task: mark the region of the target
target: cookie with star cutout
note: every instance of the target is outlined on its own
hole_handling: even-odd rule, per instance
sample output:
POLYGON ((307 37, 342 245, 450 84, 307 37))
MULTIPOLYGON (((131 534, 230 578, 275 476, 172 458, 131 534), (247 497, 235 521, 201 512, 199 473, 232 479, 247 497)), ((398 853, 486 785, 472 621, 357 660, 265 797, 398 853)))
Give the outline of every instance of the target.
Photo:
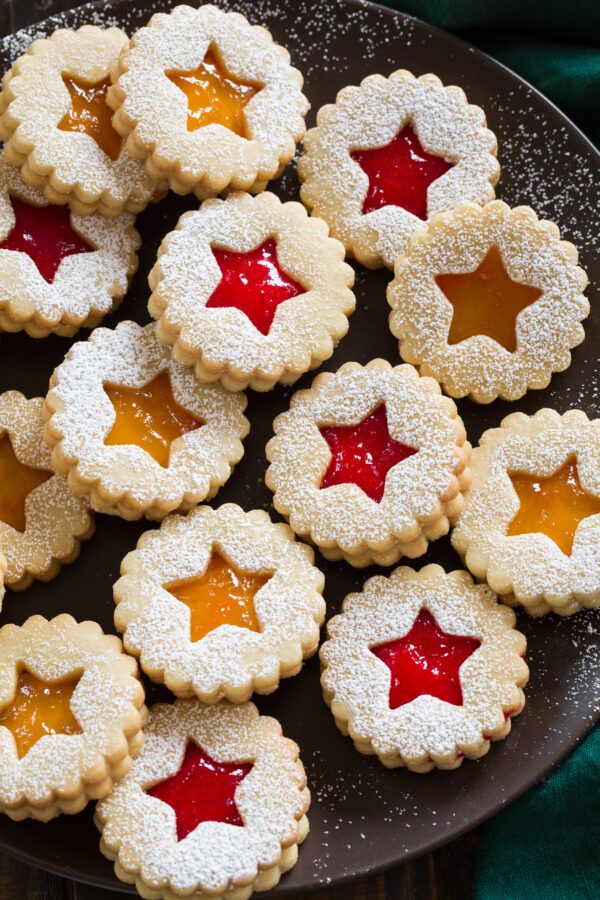
POLYGON ((292 397, 289 409, 274 420, 275 435, 267 445, 266 485, 274 492, 273 506, 285 516, 298 536, 311 540, 328 560, 344 559, 353 566, 390 565, 403 556, 416 557, 425 553, 429 542, 447 533, 451 522, 463 508, 463 493, 470 482, 470 445, 454 402, 442 395, 439 386, 433 379, 420 377, 413 366, 403 365, 395 367, 377 358, 364 367, 356 363, 346 363, 335 373, 322 373, 315 378, 310 389, 299 391, 292 397))
POLYGON ((197 696, 203 703, 214 703, 224 698, 237 703, 248 700, 252 693, 269 694, 277 688, 281 679, 298 674, 305 660, 317 651, 320 626, 325 618, 324 577, 314 564, 314 550, 296 541, 288 525, 273 522, 264 510, 243 511, 238 505, 227 503, 215 510, 203 504, 185 516, 169 516, 158 529, 142 534, 137 549, 127 554, 121 565, 121 577, 114 586, 115 622, 128 652, 139 658, 142 669, 152 680, 164 684, 179 697, 197 696))
POLYGON ((52 462, 57 471, 66 476, 74 494, 87 498, 94 509, 130 520, 146 516, 157 520, 176 510, 184 511, 215 495, 243 454, 242 442, 250 426, 244 414, 246 403, 245 394, 228 392, 220 385, 199 383, 191 370, 170 359, 168 349, 155 337, 153 325, 143 327, 131 321, 123 321, 114 329, 96 328, 88 340, 75 343, 52 376, 44 404, 45 440, 52 451, 52 462))
POLYGON ((0 159, 0 329, 11 332, 24 330, 32 337, 40 338, 53 334, 72 336, 81 327, 93 328, 119 305, 137 268, 140 237, 134 226, 135 217, 125 212, 110 221, 98 214, 81 217, 65 206, 50 205, 41 191, 26 184, 17 169, 0 159))
POLYGON ((434 217, 427 229, 412 236, 406 254, 396 261, 394 279, 387 288, 391 331, 399 340, 400 356, 440 383, 444 391, 457 399, 467 396, 479 403, 488 403, 497 398, 516 401, 529 390, 546 388, 553 374, 567 369, 571 361, 571 350, 584 340, 582 321, 589 313, 590 305, 583 293, 588 282, 585 272, 579 267, 577 250, 571 243, 561 240, 556 224, 539 219, 531 208, 524 206, 513 208, 498 200, 482 207, 465 202, 451 212, 434 217))
POLYGON ((562 415, 546 407, 531 417, 518 412, 507 416, 499 427, 485 431, 472 457, 473 482, 467 494, 464 510, 452 535, 452 543, 476 578, 486 581, 510 605, 522 605, 529 614, 536 617, 551 611, 563 616, 573 614, 580 609, 600 607, 600 419, 589 419, 582 410, 570 410, 562 415))
POLYGON ((43 398, 28 399, 18 391, 8 391, 0 395, 0 552, 6 565, 3 575, 4 584, 17 592, 28 588, 34 580, 49 581, 57 575, 62 565, 73 562, 79 555, 81 541, 88 539, 94 533, 94 519, 87 500, 72 493, 65 478, 54 471, 49 450, 43 440, 44 422, 42 412, 43 398))
POLYGON ((201 209, 183 214, 175 230, 164 239, 149 280, 153 292, 148 306, 157 323, 156 335, 171 347, 175 360, 193 367, 200 381, 220 381, 228 390, 251 388, 265 392, 278 382, 290 384, 331 356, 338 341, 348 332, 348 316, 354 311, 353 270, 344 260, 344 246, 330 237, 324 221, 308 217, 303 206, 296 202, 282 203, 273 193, 265 192, 256 197, 238 192, 223 200, 206 200, 201 209))
POLYGON ((128 48, 121 55, 112 70, 113 85, 108 92, 108 101, 115 112, 113 123, 134 159, 143 161, 147 171, 158 181, 166 178, 171 189, 180 194, 194 192, 201 200, 228 190, 259 191, 280 174, 291 159, 305 131, 304 117, 310 105, 302 92, 303 77, 290 63, 288 51, 274 42, 267 28, 251 25, 241 13, 223 11, 208 3, 197 8, 185 5, 175 7, 170 13, 156 13, 147 25, 135 33, 128 48))
POLYGON ((521 713, 525 702, 523 689, 529 677, 525 659, 526 639, 515 627, 515 613, 500 603, 488 586, 474 584, 470 574, 460 569, 447 574, 439 565, 428 565, 418 572, 405 566, 395 569, 389 577, 375 576, 366 582, 361 593, 347 595, 341 613, 329 621, 327 639, 320 649, 323 694, 343 735, 350 735, 358 752, 376 755, 387 768, 404 767, 422 774, 434 768, 456 769, 465 758, 476 759, 488 753, 491 741, 503 740, 511 730, 511 718, 521 713))
POLYGON ((45 823, 61 813, 76 814, 91 801, 109 795, 114 782, 127 773, 144 740, 142 728, 147 716, 142 685, 138 678, 136 662, 124 653, 119 637, 104 634, 96 621, 77 622, 69 615, 61 614, 50 621, 38 615, 30 617, 22 626, 8 624, 0 629, 0 811, 16 821, 31 817, 45 823))
POLYGON ((296 864, 299 845, 308 833, 307 811, 311 800, 297 744, 283 736, 277 720, 259 714, 254 704, 231 705, 225 701, 208 707, 193 699, 152 706, 145 732, 146 741, 130 772, 96 808, 95 822, 102 834, 100 849, 114 863, 116 876, 127 884, 134 884, 142 896, 174 900, 179 896, 199 900, 209 896, 218 900, 247 900, 253 892, 274 888, 282 875, 296 864))
POLYGON ((128 154, 124 141, 112 124, 112 111, 106 101, 110 81, 109 70, 128 43, 127 34, 115 27, 105 29, 92 25, 85 25, 75 31, 60 28, 48 38, 35 40, 4 76, 0 98, 0 136, 4 142, 3 156, 8 163, 19 168, 24 181, 42 192, 48 202, 54 204, 68 204, 75 214, 83 216, 96 212, 108 217, 116 217, 123 212, 138 213, 151 201, 164 195, 166 188, 164 179, 156 180, 145 171, 143 164, 128 154))
POLYGON ((384 266, 392 268, 397 257, 405 252, 410 235, 438 213, 451 209, 464 199, 483 204, 494 198, 494 187, 500 172, 496 157, 497 145, 495 136, 487 127, 483 110, 469 103, 461 87, 443 85, 437 76, 428 73, 417 78, 407 70, 397 70, 387 78, 379 74, 368 75, 359 86, 347 86, 338 93, 335 103, 320 108, 316 125, 304 137, 304 153, 298 164, 302 200, 314 214, 326 220, 332 233, 361 264, 373 268, 384 266))

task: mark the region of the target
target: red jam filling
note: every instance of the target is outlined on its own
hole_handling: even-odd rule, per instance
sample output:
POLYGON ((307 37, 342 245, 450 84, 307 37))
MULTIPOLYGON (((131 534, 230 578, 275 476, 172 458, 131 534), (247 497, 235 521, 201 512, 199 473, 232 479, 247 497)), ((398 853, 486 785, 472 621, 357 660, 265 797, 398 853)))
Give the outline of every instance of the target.
POLYGON ((320 429, 321 433, 328 445, 331 452, 331 460, 320 484, 321 489, 344 483, 353 483, 363 490, 370 498, 379 503, 384 495, 386 477, 390 469, 418 451, 392 438, 389 432, 385 405, 381 405, 359 424, 348 426, 327 426, 320 429))
POLYGON ((263 335, 268 335, 278 306, 288 300, 306 292, 303 286, 289 277, 280 266, 277 257, 277 245, 275 239, 271 238, 249 253, 238 253, 220 248, 213 248, 213 253, 222 274, 221 280, 206 304, 209 308, 233 307, 242 311, 263 335))
POLYGON ((253 763, 222 763, 214 760, 194 742, 189 741, 180 770, 173 776, 150 788, 146 793, 170 805, 175 812, 177 827, 177 837, 180 842, 202 822, 213 821, 239 826, 244 825, 235 801, 235 792, 238 785, 243 781, 253 768, 253 763))
POLYGON ((431 154, 424 150, 412 126, 408 124, 402 128, 396 136, 388 145, 373 149, 356 151, 351 154, 353 159, 358 163, 369 178, 369 185, 361 213, 365 214, 389 205, 402 207, 422 220, 427 219, 427 193, 429 185, 445 174, 454 165, 441 157, 431 154))
POLYGON ((376 657, 387 665, 391 673, 389 703, 390 709, 395 709, 423 695, 429 695, 454 705, 463 705, 463 699, 459 672, 461 665, 481 646, 478 639, 446 633, 442 630, 429 610, 421 609, 410 630, 404 637, 370 648, 376 657))
POLYGON ((70 213, 68 207, 50 205, 43 207, 34 206, 14 197, 10 198, 15 218, 15 224, 9 235, 0 245, 0 249, 24 252, 33 260, 42 276, 48 283, 52 283, 61 261, 68 256, 81 253, 90 252, 94 249, 72 229, 70 222, 70 213))

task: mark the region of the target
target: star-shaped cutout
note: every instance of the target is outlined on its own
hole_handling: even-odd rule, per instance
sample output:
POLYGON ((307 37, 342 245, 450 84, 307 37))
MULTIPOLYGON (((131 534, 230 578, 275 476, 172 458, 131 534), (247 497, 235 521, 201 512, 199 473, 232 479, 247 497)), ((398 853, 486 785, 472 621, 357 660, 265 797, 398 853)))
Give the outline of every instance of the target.
POLYGON ((480 647, 480 641, 474 638, 446 633, 441 629, 433 615, 427 609, 421 609, 410 630, 404 637, 371 647, 371 652, 389 667, 391 674, 389 705, 392 710, 410 702, 422 695, 429 695, 454 705, 462 705, 463 699, 460 678, 460 667, 480 647))
POLYGON ((221 124, 240 136, 246 136, 246 126, 244 108, 253 96, 261 89, 262 85, 244 82, 233 78, 226 70, 221 61, 215 48, 211 46, 200 66, 191 71, 174 70, 166 71, 166 75, 186 96, 188 103, 188 112, 187 127, 190 132, 211 124, 221 124))
POLYGON ((63 74, 63 82, 69 93, 72 105, 57 126, 60 130, 65 131, 88 134, 111 160, 115 161, 121 154, 122 138, 112 126, 113 111, 106 102, 106 93, 111 84, 109 77, 94 83, 63 74))
POLYGON ((80 678, 76 678, 53 683, 44 682, 26 670, 19 674, 14 698, 9 706, 0 711, 0 726, 6 727, 13 735, 16 745, 18 758, 23 758, 29 750, 45 735, 58 734, 80 734, 81 730, 73 714, 70 704, 72 696, 80 678))
POLYGON ((217 552, 213 552, 206 571, 201 575, 165 585, 165 589, 190 609, 191 639, 194 643, 219 626, 228 624, 259 632, 260 628, 254 606, 254 596, 269 581, 270 576, 240 571, 217 552))
POLYGON ((522 472, 509 472, 513 487, 519 499, 520 506, 509 526, 507 536, 531 533, 543 533, 552 539, 566 556, 571 556, 574 537, 577 527, 582 520, 592 515, 600 514, 600 497, 592 495, 582 488, 579 478, 576 457, 572 454, 562 467, 549 477, 541 477, 522 472))
POLYGON ((116 384, 105 383, 104 388, 115 410, 115 421, 104 442, 107 445, 121 445, 134 444, 148 452, 164 469, 169 466, 171 444, 176 439, 201 427, 204 423, 175 401, 168 372, 162 372, 144 387, 134 388, 116 384))
POLYGON ((16 456, 9 436, 6 434, 0 438, 0 520, 23 534, 26 528, 26 501, 31 492, 52 477, 54 473, 50 471, 32 467, 22 463, 16 456))
POLYGON ((90 252, 94 249, 71 227, 69 207, 48 205, 43 207, 33 206, 15 197, 9 197, 15 218, 15 224, 7 237, 0 245, 0 250, 20 251, 26 253, 34 262, 42 276, 48 283, 52 283, 62 260, 71 255, 90 252))
POLYGON ((211 821, 225 823, 236 826, 244 825, 235 801, 235 793, 238 786, 247 776, 253 768, 253 763, 221 763, 212 758, 194 742, 190 741, 187 746, 181 767, 177 773, 149 789, 147 793, 171 806, 175 813, 176 819, 178 841, 182 840, 201 823, 211 821))
POLYGON ((355 151, 351 154, 353 160, 357 162, 369 178, 369 185, 363 204, 362 213, 366 214, 386 206, 399 206, 423 220, 427 220, 427 192, 430 185, 453 167, 452 163, 423 149, 418 137, 412 126, 409 124, 404 126, 389 144, 374 149, 355 151))
POLYGON ((455 344, 475 335, 488 335, 511 353, 517 348, 516 321, 521 311, 536 301, 544 293, 540 289, 513 281, 507 273, 498 247, 492 246, 476 270, 472 272, 453 274, 441 274, 436 277, 436 283, 453 306, 453 315, 448 338, 448 344, 455 344))
POLYGON ((415 454, 418 451, 394 439, 389 432, 386 407, 382 405, 357 425, 341 426, 323 426, 320 431, 331 451, 331 459, 320 485, 321 489, 344 483, 353 483, 363 490, 370 498, 379 503, 383 498, 388 471, 400 462, 415 454))
POLYGON ((206 308, 222 308, 233 307, 243 312, 263 335, 268 334, 279 305, 290 299, 306 292, 303 286, 289 277, 283 270, 278 262, 276 241, 271 238, 249 253, 238 253, 217 247, 213 248, 213 253, 222 275, 221 280, 206 304, 206 308))

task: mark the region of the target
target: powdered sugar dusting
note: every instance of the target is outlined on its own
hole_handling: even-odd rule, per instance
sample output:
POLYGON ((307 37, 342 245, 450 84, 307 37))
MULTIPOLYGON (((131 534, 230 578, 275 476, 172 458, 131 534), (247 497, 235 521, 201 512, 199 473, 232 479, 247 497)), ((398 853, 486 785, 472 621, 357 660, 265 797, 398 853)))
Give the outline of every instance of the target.
POLYGON ((75 29, 87 24, 103 28, 116 27, 122 26, 122 9, 116 9, 113 14, 113 4, 107 0, 100 6, 93 2, 86 3, 66 12, 57 14, 47 18, 38 25, 34 25, 2 38, 2 44, 13 61, 26 52, 33 41, 47 38, 51 33, 60 28, 70 28, 75 29))
POLYGON ((361 594, 349 594, 344 603, 342 614, 331 619, 328 625, 328 637, 319 654, 324 667, 323 684, 325 696, 343 732, 350 729, 357 748, 365 752, 375 752, 387 766, 405 765, 421 772, 435 765, 451 769, 457 764, 460 754, 476 758, 486 753, 490 742, 485 736, 503 737, 506 733, 504 714, 519 712, 525 702, 521 690, 528 677, 528 669, 522 659, 525 649, 525 637, 514 630, 515 616, 509 609, 497 604, 495 596, 487 586, 475 585, 465 571, 447 575, 440 566, 427 566, 418 573, 407 567, 396 568, 388 579, 378 576, 367 581, 361 594), (389 705, 390 671, 370 650, 373 646, 407 635, 420 609, 428 609, 443 631, 477 638, 481 645, 459 668, 464 703, 458 706, 428 695, 423 695, 393 710, 389 705))
POLYGON ((61 130, 57 126, 71 106, 70 94, 63 81, 64 70, 86 81, 96 82, 107 77, 111 66, 128 41, 127 35, 119 29, 102 29, 88 24, 77 31, 58 30, 48 39, 32 45, 3 81, 2 106, 3 114, 0 120, 0 134, 5 141, 4 158, 21 169, 25 179, 43 189, 50 200, 67 197, 75 210, 87 214, 98 210, 112 217, 125 209, 130 212, 140 212, 157 192, 157 183, 145 172, 142 164, 128 155, 123 148, 115 161, 108 157, 90 135, 61 130), (44 91, 39 90, 40 82, 45 85, 44 91))
MULTIPOLYGON (((91 251, 70 256, 62 261, 51 283, 42 276, 33 260, 25 253, 0 250, 0 317, 8 320, 9 329, 32 328, 35 336, 53 331, 70 334, 89 320, 95 324, 121 300, 137 267, 137 251, 141 240, 133 225, 135 218, 129 214, 122 214, 111 221, 96 215, 84 217, 70 214, 71 227, 88 243, 91 251)), ((14 226, 15 219, 9 198, 15 197, 33 206, 47 206, 47 201, 41 192, 25 184, 16 168, 0 160, 0 242, 6 239, 14 226)))
POLYGON ((508 399, 518 399, 530 388, 546 388, 553 372, 565 370, 571 362, 570 350, 583 340, 584 332, 580 323, 589 313, 589 302, 582 292, 587 284, 586 274, 577 264, 577 254, 573 245, 560 241, 557 227, 538 219, 529 207, 512 209, 497 200, 482 209, 465 202, 451 212, 432 221, 426 233, 416 235, 409 245, 407 254, 397 260, 394 280, 388 288, 388 300, 392 309, 390 328, 400 340, 400 351, 403 358, 422 367, 424 373, 434 376, 451 396, 462 397, 468 395, 479 402, 490 402, 498 396, 508 399), (511 353, 487 335, 477 335, 451 345, 448 336, 453 317, 452 305, 435 281, 439 274, 475 271, 492 246, 498 248, 509 277, 519 284, 538 288, 542 295, 519 313, 515 323, 516 349, 511 353))
POLYGON ((274 720, 259 716, 253 704, 234 706, 224 703, 207 708, 195 700, 178 701, 171 706, 153 706, 146 730, 146 743, 128 775, 118 784, 110 797, 97 806, 97 820, 102 832, 102 851, 151 888, 168 883, 171 889, 181 892, 223 893, 237 884, 252 884, 261 869, 269 869, 283 862, 281 849, 293 846, 304 837, 306 826, 305 814, 309 801, 304 770, 298 758, 296 745, 281 736, 279 726, 274 720), (202 822, 182 842, 177 840, 174 811, 168 805, 146 793, 147 788, 175 774, 181 765, 186 745, 191 738, 218 761, 252 761, 253 768, 236 790, 235 801, 245 824, 243 828, 217 822, 202 822))
POLYGON ((172 188, 181 192, 197 190, 200 196, 214 195, 228 187, 248 189, 271 178, 294 155, 296 142, 304 135, 304 118, 309 105, 301 90, 303 76, 290 66, 288 51, 273 42, 268 31, 258 26, 253 27, 238 13, 228 15, 209 3, 197 9, 183 5, 175 8, 170 15, 157 14, 149 25, 137 32, 129 50, 121 56, 113 76, 119 79, 109 93, 109 102, 116 111, 115 124, 120 133, 127 134, 138 155, 147 159, 148 170, 168 177, 172 188), (248 136, 240 136, 227 127, 214 123, 191 132, 187 126, 188 104, 184 94, 164 73, 168 71, 193 71, 200 65, 210 45, 216 46, 225 68, 233 79, 262 86, 243 108, 248 136))
POLYGON ((348 327, 347 316, 354 310, 355 300, 350 289, 354 281, 354 272, 343 260, 343 246, 327 236, 327 229, 322 221, 308 218, 303 207, 297 203, 283 204, 269 191, 254 198, 244 194, 231 195, 226 201, 206 201, 198 212, 187 213, 180 220, 176 230, 164 239, 157 263, 149 276, 153 292, 149 305, 158 322, 158 336, 173 345, 175 358, 196 364, 197 375, 203 380, 221 379, 226 387, 243 388, 249 384, 262 390, 270 388, 277 380, 294 381, 309 368, 313 368, 333 353, 334 343, 345 335, 348 327), (206 305, 222 276, 212 252, 213 245, 246 254, 271 237, 276 239, 278 261, 285 273, 303 286, 306 291, 279 306, 267 335, 261 333, 245 313, 235 308, 209 309, 206 305))
POLYGON ((73 786, 80 780, 82 796, 89 782, 97 786, 102 780, 100 773, 110 776, 114 765, 123 762, 127 752, 119 752, 124 736, 131 742, 141 729, 142 721, 139 711, 143 703, 143 691, 137 678, 135 662, 123 654, 120 641, 113 636, 103 635, 99 626, 91 621, 77 624, 72 617, 63 615, 49 621, 39 616, 31 617, 20 629, 9 624, 0 630, 0 705, 5 706, 14 696, 18 674, 23 666, 38 678, 51 682, 80 676, 70 703, 82 734, 71 735, 55 734, 44 735, 22 758, 18 757, 14 740, 8 728, 0 726, 0 805, 16 810, 28 804, 46 814, 45 807, 58 798, 77 799, 73 786))
POLYGON ((94 528, 87 501, 72 494, 62 476, 53 473, 50 452, 43 441, 42 398, 28 400, 17 391, 10 391, 0 395, 0 432, 9 436, 16 458, 24 465, 49 472, 52 476, 32 490, 25 502, 25 529, 22 533, 5 522, 0 520, 0 548, 6 557, 7 565, 5 580, 7 584, 20 588, 27 587, 33 577, 50 577, 58 572, 62 560, 74 556, 80 540, 89 537, 94 528))
POLYGON ((142 668, 155 680, 163 682, 179 696, 196 695, 205 702, 214 702, 225 696, 234 700, 255 690, 268 693, 277 686, 280 675, 295 674, 303 659, 316 651, 325 608, 321 593, 324 583, 323 575, 312 565, 313 551, 295 541, 288 526, 272 523, 267 514, 261 511, 246 513, 238 506, 227 504, 216 510, 204 506, 191 511, 186 518, 169 516, 158 531, 148 532, 141 538, 137 549, 126 557, 121 567, 122 578, 115 584, 116 624, 123 633, 127 651, 141 657, 142 668), (190 640, 190 610, 164 587, 169 583, 202 575, 214 551, 224 554, 232 565, 244 572, 267 574, 269 579, 254 596, 254 607, 260 627, 259 632, 226 624, 217 627, 199 641, 190 640))
POLYGON ((74 345, 54 374, 51 390, 46 401, 46 411, 50 420, 46 428, 46 438, 54 449, 53 464, 76 480, 81 492, 90 494, 93 505, 132 518, 145 513, 159 518, 187 503, 187 509, 212 493, 229 477, 232 466, 244 455, 241 441, 250 427, 243 413, 246 406, 245 395, 228 393, 218 385, 205 385, 197 382, 192 371, 171 360, 167 348, 156 339, 151 324, 144 328, 125 320, 114 330, 96 329, 89 340, 74 345), (168 468, 163 467, 142 448, 131 444, 107 446, 104 442, 115 420, 114 408, 103 387, 105 383, 141 388, 163 371, 168 371, 174 398, 178 404, 205 424, 181 436, 171 446, 168 468))
MULTIPOLYGON (((311 835, 296 868, 273 893, 300 891, 312 886, 367 874, 374 864, 391 866, 451 836, 509 801, 572 746, 595 717, 600 699, 600 684, 595 611, 583 611, 566 620, 551 615, 535 621, 519 610, 520 628, 528 635, 532 677, 526 710, 515 723, 509 739, 496 746, 486 758, 451 772, 419 778, 402 771, 388 771, 375 759, 359 755, 335 727, 332 716, 322 702, 317 660, 309 660, 301 677, 286 680, 272 697, 260 698, 260 708, 276 716, 301 745, 315 800, 311 814, 311 835)), ((345 0, 299 0, 282 8, 280 0, 229 0, 221 6, 242 11, 253 24, 265 24, 303 72, 313 114, 348 82, 356 84, 372 71, 387 74, 401 66, 418 73, 435 70, 445 83, 462 85, 471 100, 484 108, 491 128, 498 136, 503 173, 498 193, 512 205, 528 203, 559 224, 563 236, 576 242, 585 268, 592 274, 600 230, 595 157, 592 150, 537 94, 473 50, 389 9, 345 0)), ((367 360, 382 355, 397 364, 397 345, 388 331, 384 295, 388 272, 368 272, 357 267, 357 305, 349 333, 325 368, 336 370, 347 359, 367 360)), ((252 426, 245 458, 219 496, 251 508, 270 506, 270 495, 263 485, 263 447, 272 432, 272 417, 289 405, 290 389, 278 386, 267 396, 250 395, 252 426)), ((531 413, 541 404, 557 408, 582 407, 599 416, 597 341, 592 315, 585 326, 589 337, 574 355, 570 370, 554 377, 545 394, 529 393, 518 405, 531 413)), ((100 521, 114 536, 91 547, 96 573, 84 586, 92 610, 111 629, 113 610, 110 594, 122 554, 132 547, 133 536, 148 526, 100 521)), ((64 353, 64 342, 44 341, 44 353, 29 354, 27 374, 17 365, 25 342, 18 336, 3 336, 4 384, 43 394, 50 366, 64 353)), ((81 583, 73 566, 51 585, 33 586, 25 597, 6 599, 3 620, 22 620, 35 604, 80 612, 81 583)), ((154 248, 192 202, 171 197, 140 219, 146 261, 152 266, 154 248)), ((178 0, 153 0, 152 4, 112 3, 93 8, 94 24, 102 24, 102 15, 131 33, 146 22, 150 11, 164 10, 178 0)), ((334 614, 346 592, 360 590, 365 574, 342 563, 331 564, 318 557, 327 577, 329 611, 334 614)), ((460 413, 473 440, 510 410, 510 403, 476 406, 459 400, 460 413)), ((82 874, 90 875, 97 852, 97 835, 77 818, 60 823, 65 832, 84 842, 89 854, 75 862, 82 874)), ((147 289, 141 272, 128 299, 127 316, 146 322, 147 289)), ((459 563, 446 538, 433 544, 428 556, 451 570, 459 563)), ((297 199, 298 182, 291 165, 272 188, 285 199, 297 199)), ((3 839, 20 851, 34 846, 25 827, 3 830, 3 839)), ((90 5, 56 18, 52 27, 80 26, 90 14, 90 5)), ((56 865, 55 842, 35 845, 41 863, 56 865)), ((117 886, 106 869, 92 869, 107 888, 117 886)), ((6 38, 3 46, 16 45, 19 56, 27 38, 6 38)))
POLYGON ((411 233, 423 227, 423 221, 400 206, 387 206, 363 215, 362 207, 369 183, 368 177, 351 155, 356 150, 371 149, 389 144, 404 124, 412 123, 424 149, 453 163, 452 167, 429 186, 427 193, 427 212, 429 217, 452 208, 463 199, 483 203, 495 197, 493 187, 499 176, 495 135, 485 127, 485 116, 480 108, 469 104, 462 90, 455 87, 445 88, 435 75, 424 75, 417 79, 409 72, 400 69, 386 79, 379 75, 368 76, 359 87, 346 87, 339 93, 334 106, 325 106, 318 112, 317 127, 305 135, 305 154, 297 165, 302 184, 301 197, 313 212, 326 220, 332 232, 359 261, 371 266, 386 265, 391 268, 399 254, 404 252, 411 233))
POLYGON ((576 455, 578 472, 582 488, 600 499, 600 419, 589 421, 584 412, 573 410, 561 416, 549 409, 543 409, 530 418, 518 412, 505 418, 499 428, 486 431, 472 457, 473 483, 467 494, 465 508, 452 535, 453 544, 465 559, 468 567, 479 578, 485 578, 495 590, 524 605, 535 617, 551 610, 568 616, 583 607, 600 606, 600 514, 590 516, 581 521, 575 532, 571 555, 565 555, 554 541, 542 533, 507 536, 507 529, 520 505, 509 476, 510 471, 526 472, 543 477, 555 473, 571 455, 576 455))
POLYGON ((470 448, 465 442, 464 430, 453 403, 440 395, 438 385, 431 379, 420 379, 412 366, 393 367, 381 360, 376 360, 364 367, 349 362, 334 375, 317 376, 311 390, 298 392, 292 398, 289 410, 274 421, 275 436, 266 448, 270 465, 266 477, 268 486, 274 491, 274 504, 289 520, 297 534, 310 536, 326 556, 345 559, 358 566, 369 564, 374 558, 385 565, 397 560, 402 552, 417 556, 425 552, 428 537, 438 537, 448 531, 447 514, 456 514, 461 507, 459 475, 468 483, 467 465, 470 448), (419 451, 389 470, 381 503, 375 502, 354 484, 341 484, 322 490, 320 484, 331 455, 319 428, 324 426, 358 424, 380 404, 385 404, 390 432, 393 438, 419 451), (390 556, 380 561, 378 554, 390 556))

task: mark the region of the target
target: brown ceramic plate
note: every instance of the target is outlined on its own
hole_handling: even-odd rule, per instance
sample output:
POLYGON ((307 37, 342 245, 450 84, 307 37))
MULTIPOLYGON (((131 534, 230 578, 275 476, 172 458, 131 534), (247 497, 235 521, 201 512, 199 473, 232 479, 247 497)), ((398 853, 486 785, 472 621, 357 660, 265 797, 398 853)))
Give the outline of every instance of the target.
MULTIPOLYGON (((312 790, 311 831, 294 870, 271 896, 348 880, 407 860, 455 837, 498 811, 545 775, 589 729, 599 713, 600 675, 596 613, 581 613, 565 621, 551 615, 538 622, 520 615, 520 626, 528 637, 531 674, 526 709, 514 724, 512 734, 479 762, 466 762, 459 770, 422 776, 384 769, 376 760, 357 754, 350 740, 341 736, 320 696, 318 660, 312 659, 300 676, 286 681, 273 696, 257 701, 260 709, 281 719, 285 733, 299 742, 312 790)), ((600 281, 600 262, 595 247, 600 231, 598 196, 599 156, 582 134, 550 103, 511 72, 463 42, 400 13, 354 0, 233 0, 219 5, 240 9, 254 22, 265 24, 290 51, 294 62, 304 73, 313 113, 345 84, 359 82, 366 74, 405 67, 419 74, 430 71, 465 89, 471 101, 482 105, 499 140, 502 171, 498 195, 514 205, 525 202, 560 225, 563 235, 576 243, 592 281, 600 281)), ((112 587, 122 558, 149 525, 99 515, 96 536, 82 548, 80 559, 48 584, 37 583, 22 595, 8 594, 0 621, 21 623, 34 612, 50 616, 66 610, 79 619, 93 618, 112 631, 113 613, 112 587)), ((102 886, 123 889, 100 852, 90 809, 76 817, 63 816, 48 825, 0 819, 0 848, 23 860, 71 878, 102 886)), ((531 392, 518 404, 495 403, 484 407, 463 400, 459 405, 472 442, 514 408, 530 413, 547 404, 562 411, 575 406, 600 416, 599 368, 600 312, 590 289, 593 313, 588 321, 586 342, 574 353, 573 365, 542 392, 531 392)), ((348 359, 365 362, 378 355, 398 362, 396 343, 388 330, 385 288, 390 274, 357 268, 357 306, 349 333, 325 368, 334 369, 348 359)), ((244 507, 271 507, 271 496, 263 484, 264 450, 274 416, 287 406, 291 390, 277 389, 267 395, 250 395, 249 415, 252 425, 244 458, 215 502, 236 501, 244 507)), ((52 369, 60 362, 70 342, 56 337, 37 342, 23 335, 3 335, 0 356, 0 391, 16 387, 31 396, 44 394, 52 369)), ((138 218, 143 240, 140 269, 130 292, 110 325, 125 317, 148 322, 146 277, 161 239, 195 201, 173 195, 138 218)), ((106 21, 98 2, 4 39, 0 47, 3 71, 31 40, 58 27, 106 21)), ((175 5, 167 0, 113 0, 105 17, 131 32, 146 22, 152 12, 175 5)), ((326 595, 330 614, 338 610, 345 593, 359 588, 369 573, 321 561, 327 577, 326 595)), ((447 539, 442 539, 416 565, 434 561, 450 569, 460 564, 447 539)), ((273 188, 285 198, 297 197, 297 179, 292 167, 273 188)), ((150 701, 159 694, 150 687, 150 701)))

